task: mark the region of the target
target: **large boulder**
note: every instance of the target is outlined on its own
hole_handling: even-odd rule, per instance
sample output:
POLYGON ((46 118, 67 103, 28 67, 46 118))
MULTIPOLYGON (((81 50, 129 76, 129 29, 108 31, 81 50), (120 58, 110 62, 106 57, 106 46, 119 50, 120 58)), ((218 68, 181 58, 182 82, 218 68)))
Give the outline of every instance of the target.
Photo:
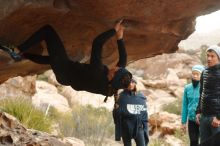
POLYGON ((168 92, 160 89, 148 89, 145 91, 142 92, 147 96, 147 102, 148 108, 147 110, 149 115, 150 115, 163 111, 163 108, 164 106, 173 102, 177 99, 176 98, 168 92))
POLYGON ((18 146, 40 146, 38 145, 45 146, 85 146, 85 144, 81 140, 74 138, 63 138, 63 141, 61 138, 51 135, 47 133, 42 132, 31 129, 28 129, 25 127, 20 123, 18 121, 16 118, 6 113, 0 112, 0 145, 3 146, 7 146, 11 145, 18 146))
POLYGON ((86 105, 92 105, 92 106, 97 108, 101 107, 105 107, 110 110, 114 109, 113 108, 114 102, 114 98, 109 96, 107 102, 104 102, 105 96, 98 94, 94 94, 89 92, 83 91, 77 91, 72 88, 69 86, 63 86, 61 87, 60 88, 60 94, 66 97, 66 99, 68 99, 70 105, 74 106, 75 104, 86 105))
POLYGON ((171 146, 184 146, 184 145, 183 141, 172 135, 167 135, 164 137, 164 141, 171 146))
POLYGON ((24 98, 29 98, 35 94, 36 92, 36 75, 34 76, 28 76, 22 77, 20 76, 8 79, 7 81, 0 85, 0 95, 1 99, 6 98, 12 97, 13 98, 21 97, 24 98))
MULTIPOLYGON (((201 2, 201 0, 183 0, 179 1, 175 0, 161 1, 150 0, 146 1, 120 0, 108 0, 104 1, 96 0, 38 0, 33 0, 29 1, 23 0, 8 0, 6 1, 0 1, 0 41, 1 40, 17 45, 22 42, 43 25, 50 24, 55 28, 62 39, 67 52, 70 58, 75 60, 87 62, 90 56, 92 41, 96 35, 112 27, 117 19, 124 18, 127 28, 124 37, 128 54, 128 61, 131 61, 153 56, 158 54, 175 52, 180 41, 186 38, 194 31, 195 17, 213 12, 220 8, 219 0, 206 0, 201 2)), ((13 76, 42 72, 51 66, 39 65, 35 64, 29 61, 24 61, 17 63, 11 62, 10 58, 1 51, 0 56, 1 60, 0 65, 0 82, 2 82, 13 76)), ((105 45, 103 55, 104 63, 111 65, 115 64, 117 61, 118 54, 116 50, 116 39, 114 38, 105 45)), ((44 54, 46 51, 42 45, 37 45, 29 52, 40 54, 44 54)))
POLYGON ((170 135, 174 135, 176 130, 180 129, 181 124, 181 120, 179 115, 173 114, 166 112, 159 112, 161 113, 156 113, 151 115, 149 118, 149 123, 151 128, 150 133, 153 134, 157 131, 159 131, 161 136, 170 135))
POLYGON ((44 81, 37 81, 36 84, 36 89, 37 91, 32 98, 32 104, 37 107, 45 111, 46 111, 47 108, 50 108, 50 106, 55 108, 59 111, 62 112, 66 112, 71 111, 71 110, 68 103, 67 99, 63 96, 59 94, 56 87, 44 81))
POLYGON ((174 83, 179 82, 178 79, 187 79, 191 78, 191 69, 193 65, 197 64, 201 64, 200 61, 196 55, 194 56, 190 55, 186 53, 176 52, 177 53, 167 54, 157 55, 157 56, 145 59, 143 59, 136 61, 128 66, 134 74, 138 74, 139 73, 135 70, 141 71, 139 70, 143 70, 143 71, 142 75, 145 80, 157 80, 166 79, 174 83))

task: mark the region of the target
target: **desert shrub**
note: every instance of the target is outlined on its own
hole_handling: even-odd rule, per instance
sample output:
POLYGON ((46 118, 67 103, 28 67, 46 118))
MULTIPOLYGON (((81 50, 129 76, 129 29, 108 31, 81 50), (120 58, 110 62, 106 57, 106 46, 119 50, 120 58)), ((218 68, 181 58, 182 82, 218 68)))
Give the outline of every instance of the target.
POLYGON ((18 98, 12 99, 11 98, 7 99, 1 100, 0 105, 0 109, 5 112, 10 114, 17 118, 20 122, 28 128, 33 129, 34 129, 46 132, 50 132, 51 130, 51 126, 52 122, 49 118, 45 117, 43 112, 35 108, 32 104, 30 100, 22 98, 18 98))
POLYGON ((37 76, 37 80, 48 81, 48 76, 44 75, 45 74, 41 74, 37 76))
POLYGON ((166 104, 162 107, 164 111, 168 111, 167 112, 179 115, 181 115, 182 105, 182 100, 180 99, 175 100, 174 102, 167 104, 166 104))
POLYGON ((179 139, 182 140, 185 145, 189 145, 189 140, 188 135, 179 129, 178 128, 175 132, 174 136, 179 139))
POLYGON ((114 124, 112 118, 112 113, 110 112, 105 108, 95 108, 91 106, 83 106, 75 104, 73 108, 72 112, 63 114, 59 113, 53 109, 49 112, 51 117, 59 124, 61 135, 66 137, 68 136, 72 137, 70 136, 76 137, 83 140, 86 144, 87 145, 102 146, 104 142, 104 138, 108 137, 108 138, 113 136, 114 134, 114 124))
POLYGON ((149 146, 171 146, 169 145, 161 138, 156 138, 158 139, 151 139, 149 142, 149 146))
POLYGON ((206 55, 206 51, 208 47, 207 45, 202 45, 200 48, 201 52, 200 57, 199 56, 200 62, 204 65, 206 65, 206 61, 207 63, 206 59, 207 59, 206 55))
POLYGON ((191 56, 196 54, 196 50, 194 49, 188 49, 184 52, 187 54, 191 56))

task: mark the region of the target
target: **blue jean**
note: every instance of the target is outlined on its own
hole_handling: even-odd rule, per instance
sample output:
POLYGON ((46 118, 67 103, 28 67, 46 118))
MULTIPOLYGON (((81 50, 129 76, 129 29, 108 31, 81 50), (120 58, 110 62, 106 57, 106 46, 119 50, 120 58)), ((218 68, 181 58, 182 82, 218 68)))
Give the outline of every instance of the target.
POLYGON ((205 142, 208 138, 214 135, 219 132, 220 132, 220 127, 216 127, 218 128, 212 126, 211 124, 213 120, 213 116, 209 116, 201 115, 200 124, 200 133, 201 143, 205 142))
MULTIPOLYGON (((147 137, 145 137, 143 128, 140 128, 138 131, 137 136, 138 137, 134 138, 136 145, 137 146, 147 146, 149 141, 148 136, 148 135, 147 133, 147 137)), ((131 142, 131 138, 129 138, 124 134, 123 133, 122 137, 124 145, 125 146, 132 146, 131 142)))

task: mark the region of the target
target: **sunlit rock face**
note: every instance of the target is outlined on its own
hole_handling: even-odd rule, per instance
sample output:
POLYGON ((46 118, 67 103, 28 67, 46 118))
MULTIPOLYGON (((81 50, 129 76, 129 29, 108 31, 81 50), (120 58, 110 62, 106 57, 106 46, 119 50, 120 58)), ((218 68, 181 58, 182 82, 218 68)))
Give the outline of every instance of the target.
MULTIPOLYGON (((220 4, 219 0, 183 0, 179 1, 175 0, 164 1, 160 0, 107 0, 103 1, 99 0, 21 0, 0 0, 0 40, 12 43, 13 44, 18 45, 26 39, 34 32, 42 26, 46 24, 50 24, 56 29, 62 40, 68 54, 71 59, 85 62, 89 62, 92 41, 98 34, 113 27, 116 20, 124 17, 126 28, 124 38, 128 54, 128 61, 132 61, 157 55, 157 54, 175 52, 180 41, 188 37, 194 30, 195 22, 195 18, 201 15, 210 13, 220 9, 220 4)), ((4 81, 10 77, 20 75, 39 73, 51 67, 49 66, 35 64, 27 60, 17 63, 11 61, 7 54, 0 52, 0 82, 4 81)), ((116 38, 114 37, 104 46, 103 57, 103 61, 110 66, 116 64, 118 55, 116 42, 116 38)), ((32 48, 29 52, 40 54, 46 53, 46 49, 40 44, 32 48)))

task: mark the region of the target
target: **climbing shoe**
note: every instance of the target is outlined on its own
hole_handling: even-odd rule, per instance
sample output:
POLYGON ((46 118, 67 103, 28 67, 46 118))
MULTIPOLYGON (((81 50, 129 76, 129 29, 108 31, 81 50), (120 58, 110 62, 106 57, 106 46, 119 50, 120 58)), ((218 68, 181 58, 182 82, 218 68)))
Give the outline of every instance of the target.
POLYGON ((11 57, 12 58, 16 61, 20 61, 22 59, 21 55, 20 55, 14 51, 14 49, 15 47, 3 44, 0 44, 0 49, 9 54, 11 57))

